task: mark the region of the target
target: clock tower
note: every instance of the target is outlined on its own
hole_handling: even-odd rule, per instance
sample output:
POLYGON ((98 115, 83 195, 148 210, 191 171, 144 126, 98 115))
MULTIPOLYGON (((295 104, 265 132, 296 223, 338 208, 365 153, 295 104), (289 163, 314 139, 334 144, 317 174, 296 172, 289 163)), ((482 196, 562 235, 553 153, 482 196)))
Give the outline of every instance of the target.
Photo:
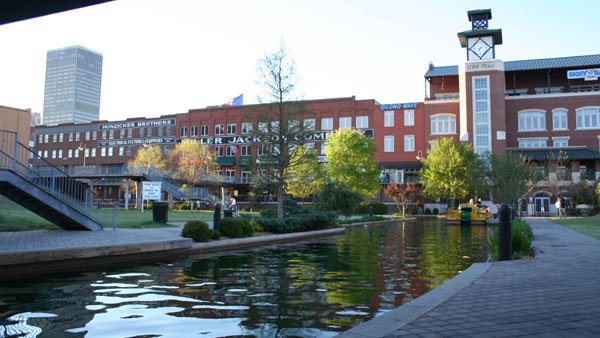
POLYGON ((489 152, 496 153, 502 152, 506 149, 505 92, 505 84, 504 63, 496 57, 496 46, 502 44, 502 33, 500 29, 489 29, 488 22, 492 17, 490 9, 468 11, 468 18, 472 25, 472 29, 468 31, 457 33, 461 46, 467 50, 467 61, 459 67, 460 106, 459 137, 461 141, 471 143, 475 152, 481 155, 489 152))

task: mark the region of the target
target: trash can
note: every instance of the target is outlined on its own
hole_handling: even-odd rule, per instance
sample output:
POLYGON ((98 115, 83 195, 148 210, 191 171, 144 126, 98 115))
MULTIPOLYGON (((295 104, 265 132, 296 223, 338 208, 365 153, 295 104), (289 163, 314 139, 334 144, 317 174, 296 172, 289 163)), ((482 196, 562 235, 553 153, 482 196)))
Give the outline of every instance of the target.
POLYGON ((233 216, 233 211, 230 209, 225 209, 223 210, 224 216, 224 218, 228 218, 226 217, 232 218, 233 216))
POLYGON ((153 205, 153 221, 156 222, 166 223, 168 220, 168 202, 154 202, 153 205))

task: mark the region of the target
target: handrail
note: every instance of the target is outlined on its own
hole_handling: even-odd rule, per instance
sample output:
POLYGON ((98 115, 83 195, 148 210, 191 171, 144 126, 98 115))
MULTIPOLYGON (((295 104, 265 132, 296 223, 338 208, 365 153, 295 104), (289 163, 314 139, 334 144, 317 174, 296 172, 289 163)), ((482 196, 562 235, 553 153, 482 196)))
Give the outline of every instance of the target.
POLYGON ((76 180, 32 151, 27 147, 18 141, 18 134, 12 131, 0 130, 0 168, 9 170, 16 174, 70 206, 102 225, 110 225, 112 214, 109 210, 105 209, 94 208, 94 202, 95 194, 82 183, 76 180))

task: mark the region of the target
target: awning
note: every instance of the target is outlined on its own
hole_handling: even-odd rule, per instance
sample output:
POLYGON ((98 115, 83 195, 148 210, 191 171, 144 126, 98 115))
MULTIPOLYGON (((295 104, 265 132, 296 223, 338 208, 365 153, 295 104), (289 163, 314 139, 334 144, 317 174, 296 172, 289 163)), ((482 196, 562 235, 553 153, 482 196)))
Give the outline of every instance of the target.
POLYGON ((215 161, 218 164, 222 166, 233 166, 235 163, 235 157, 231 156, 223 156, 221 157, 217 157, 215 161))
POLYGON ((536 161, 542 161, 563 158, 567 160, 600 160, 600 153, 586 148, 570 148, 556 149, 511 149, 514 151, 524 156, 525 158, 536 161))

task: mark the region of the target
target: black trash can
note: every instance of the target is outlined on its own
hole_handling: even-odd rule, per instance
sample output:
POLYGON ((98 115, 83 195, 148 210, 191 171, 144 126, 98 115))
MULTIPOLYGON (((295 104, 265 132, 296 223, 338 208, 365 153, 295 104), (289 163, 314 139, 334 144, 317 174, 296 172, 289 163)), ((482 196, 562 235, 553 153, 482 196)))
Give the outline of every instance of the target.
POLYGON ((224 216, 224 218, 228 218, 226 217, 232 218, 233 216, 233 211, 230 209, 225 209, 223 210, 224 216))
POLYGON ((153 221, 156 222, 167 223, 168 221, 168 202, 154 202, 153 205, 153 221))

